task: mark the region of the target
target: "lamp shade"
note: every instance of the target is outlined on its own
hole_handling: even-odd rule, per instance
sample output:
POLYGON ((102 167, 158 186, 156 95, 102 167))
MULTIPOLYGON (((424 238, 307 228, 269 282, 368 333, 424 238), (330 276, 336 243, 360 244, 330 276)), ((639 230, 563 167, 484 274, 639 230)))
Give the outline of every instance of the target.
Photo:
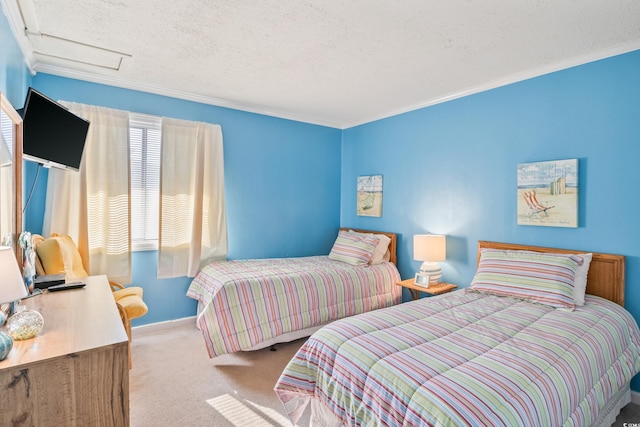
POLYGON ((429 234, 427 235, 414 235, 414 259, 419 261, 434 262, 441 262, 446 260, 446 235, 435 235, 429 234))
POLYGON ((24 281, 20 272, 13 248, 5 246, 0 246, 0 303, 7 303, 22 299, 28 295, 24 281))

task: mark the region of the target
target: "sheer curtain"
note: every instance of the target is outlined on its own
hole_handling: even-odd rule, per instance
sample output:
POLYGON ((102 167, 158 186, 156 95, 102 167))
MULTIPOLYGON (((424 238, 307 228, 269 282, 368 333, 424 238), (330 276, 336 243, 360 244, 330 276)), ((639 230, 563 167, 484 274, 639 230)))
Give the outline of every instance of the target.
POLYGON ((201 267, 214 260, 227 259, 227 234, 224 198, 223 144, 221 126, 205 123, 163 118, 162 129, 161 177, 160 192, 160 229, 158 259, 158 278, 166 278, 182 276, 194 277, 201 267))
POLYGON ((105 274, 112 280, 124 283, 131 283, 131 265, 129 175, 129 116, 127 112, 100 107, 73 103, 61 102, 76 114, 90 121, 90 125, 79 173, 51 168, 49 172, 43 232, 47 237, 51 232, 62 234, 68 234, 76 241, 85 265, 91 274, 105 274))

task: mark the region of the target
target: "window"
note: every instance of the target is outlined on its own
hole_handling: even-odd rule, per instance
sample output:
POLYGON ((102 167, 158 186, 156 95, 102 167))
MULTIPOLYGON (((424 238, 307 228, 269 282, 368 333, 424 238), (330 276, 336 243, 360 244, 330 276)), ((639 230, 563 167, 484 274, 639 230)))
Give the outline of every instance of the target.
POLYGON ((131 207, 131 228, 132 250, 137 251, 158 249, 159 199, 160 169, 161 137, 161 117, 156 117, 131 113, 129 126, 130 152, 131 207))

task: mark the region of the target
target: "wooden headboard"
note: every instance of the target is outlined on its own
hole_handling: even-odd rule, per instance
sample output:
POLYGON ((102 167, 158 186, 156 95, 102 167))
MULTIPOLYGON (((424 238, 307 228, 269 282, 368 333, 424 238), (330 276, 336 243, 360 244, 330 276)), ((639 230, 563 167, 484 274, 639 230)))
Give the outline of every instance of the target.
POLYGON ((351 230, 362 233, 381 234, 388 236, 391 240, 389 245, 390 257, 390 261, 396 265, 397 265, 397 235, 394 233, 378 231, 358 229, 341 227, 340 230, 347 230, 345 231, 351 230))
MULTIPOLYGON (((602 297, 618 304, 624 307, 625 264, 625 257, 621 255, 608 254, 593 252, 593 257, 588 272, 586 293, 602 297)), ((566 253, 588 253, 588 251, 571 250, 505 243, 485 241, 478 241, 478 262, 480 257, 480 249, 485 248, 489 248, 507 250, 525 250, 539 252, 566 253)))

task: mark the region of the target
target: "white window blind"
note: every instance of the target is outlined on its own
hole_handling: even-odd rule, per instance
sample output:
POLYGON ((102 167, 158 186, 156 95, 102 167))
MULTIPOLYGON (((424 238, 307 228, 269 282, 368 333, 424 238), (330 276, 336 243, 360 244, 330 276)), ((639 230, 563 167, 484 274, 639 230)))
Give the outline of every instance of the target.
POLYGON ((161 138, 161 118, 157 117, 130 113, 130 161, 131 183, 131 218, 132 250, 158 250, 159 199, 161 138))

